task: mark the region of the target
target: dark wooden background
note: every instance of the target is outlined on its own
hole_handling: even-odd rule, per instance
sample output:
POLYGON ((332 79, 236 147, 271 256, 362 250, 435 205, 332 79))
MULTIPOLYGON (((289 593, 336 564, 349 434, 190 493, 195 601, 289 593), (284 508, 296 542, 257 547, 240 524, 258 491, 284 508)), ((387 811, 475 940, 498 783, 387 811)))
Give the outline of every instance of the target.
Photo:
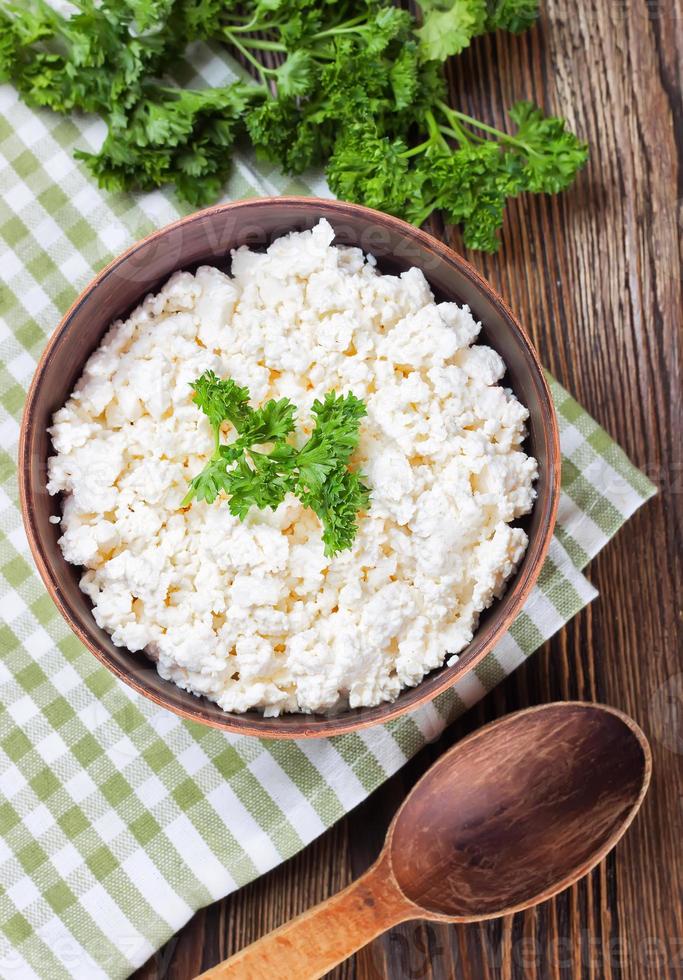
MULTIPOLYGON (((682 315, 679 223, 683 202, 680 144, 683 139, 681 89, 683 10, 676 0, 543 0, 541 23, 524 37, 483 37, 451 65, 452 102, 478 117, 505 126, 504 107, 526 97, 567 118, 571 127, 590 142, 591 162, 572 189, 558 198, 525 198, 510 207, 498 256, 468 256, 511 303, 530 331, 547 366, 619 442, 659 488, 659 496, 645 505, 591 565, 588 573, 601 597, 441 738, 330 831, 289 862, 239 892, 202 911, 136 975, 136 980, 187 980, 356 878, 378 854, 388 822, 412 783, 445 748, 468 731, 511 710, 546 701, 572 698, 603 701, 633 714, 652 741, 655 775, 642 811, 624 841, 587 880, 536 910, 479 926, 404 925, 378 939, 328 976, 336 980, 540 978, 623 978, 630 980, 683 976, 683 661, 681 655, 683 479, 681 393, 678 362, 682 315)), ((459 239, 436 225, 433 230, 460 248, 459 239)))

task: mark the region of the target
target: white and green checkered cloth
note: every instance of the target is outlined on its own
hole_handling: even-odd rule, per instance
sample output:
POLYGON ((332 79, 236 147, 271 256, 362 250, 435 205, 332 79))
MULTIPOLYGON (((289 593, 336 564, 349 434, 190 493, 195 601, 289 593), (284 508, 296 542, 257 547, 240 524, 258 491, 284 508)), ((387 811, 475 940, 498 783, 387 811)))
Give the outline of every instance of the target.
MULTIPOLYGON (((34 571, 21 524, 15 470, 20 415, 25 392, 46 339, 74 297, 106 262, 135 240, 181 214, 171 194, 105 195, 72 159, 73 146, 97 146, 103 127, 89 119, 70 120, 25 108, 8 85, 0 89, 0 584, 0 977, 79 978, 124 977, 142 963, 201 907, 245 884, 297 852, 367 796, 424 744, 514 669, 596 595, 580 571, 654 489, 599 426, 557 383, 551 382, 561 425, 563 490, 556 536, 536 589, 507 636, 471 676, 415 714, 378 728, 325 741, 271 742, 232 736, 184 721, 146 701, 119 682, 84 649, 62 621, 34 571)), ((292 192, 328 193, 320 181, 292 182, 244 157, 238 160, 225 199, 292 192)), ((205 84, 225 83, 227 67, 199 51, 193 65, 205 84)))

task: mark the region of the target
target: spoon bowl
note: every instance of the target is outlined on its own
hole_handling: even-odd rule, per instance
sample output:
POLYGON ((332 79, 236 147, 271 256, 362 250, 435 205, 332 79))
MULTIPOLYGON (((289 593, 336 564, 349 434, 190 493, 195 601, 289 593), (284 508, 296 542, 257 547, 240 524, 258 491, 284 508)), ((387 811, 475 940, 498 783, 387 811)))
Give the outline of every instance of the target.
POLYGON ((555 703, 509 715, 472 734, 435 763, 413 789, 396 815, 387 840, 393 874, 402 893, 426 914, 466 922, 503 915, 534 905, 561 891, 596 865, 620 838, 638 809, 649 780, 649 750, 641 730, 625 715, 602 706, 582 703, 555 703))
POLYGON ((435 763, 409 793, 392 822, 383 850, 374 866, 348 888, 201 975, 204 980, 231 977, 247 980, 291 978, 315 980, 392 925, 418 918, 452 922, 470 922, 497 917, 535 906, 576 882, 600 862, 629 827, 647 791, 651 770, 651 753, 644 734, 632 719, 615 709, 592 703, 559 702, 523 710, 487 725, 455 745, 435 763))

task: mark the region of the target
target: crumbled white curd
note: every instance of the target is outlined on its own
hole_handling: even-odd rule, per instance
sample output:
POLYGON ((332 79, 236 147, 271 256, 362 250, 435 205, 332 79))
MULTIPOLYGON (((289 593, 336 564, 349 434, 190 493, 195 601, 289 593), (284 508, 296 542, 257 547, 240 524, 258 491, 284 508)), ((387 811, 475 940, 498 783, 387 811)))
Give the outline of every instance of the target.
POLYGON ((480 328, 466 307, 435 302, 422 272, 414 267, 399 277, 378 274, 373 258, 354 248, 332 247, 334 231, 324 219, 311 231, 282 236, 263 254, 242 248, 233 253, 231 276, 212 266, 174 274, 157 296, 148 296, 126 321, 113 323, 50 430, 56 455, 49 460, 49 493, 64 492, 60 545, 67 561, 85 567, 80 587, 91 598, 95 620, 119 645, 149 653, 164 678, 217 702, 225 711, 309 712, 392 701, 404 686, 412 686, 470 643, 481 612, 501 593, 524 553, 528 536, 510 523, 532 509, 537 463, 522 449, 528 413, 511 391, 498 384, 506 369, 497 352, 474 343, 480 328), (269 398, 289 397, 297 406, 298 429, 311 431, 310 406, 328 391, 353 392, 368 404, 355 463, 363 469, 373 497, 351 550, 325 558, 318 518, 290 494, 275 512, 252 509, 244 523, 231 516, 224 498, 180 508, 191 477, 200 471, 214 448, 209 422, 193 402, 190 383, 208 368, 249 388, 254 408, 269 398))

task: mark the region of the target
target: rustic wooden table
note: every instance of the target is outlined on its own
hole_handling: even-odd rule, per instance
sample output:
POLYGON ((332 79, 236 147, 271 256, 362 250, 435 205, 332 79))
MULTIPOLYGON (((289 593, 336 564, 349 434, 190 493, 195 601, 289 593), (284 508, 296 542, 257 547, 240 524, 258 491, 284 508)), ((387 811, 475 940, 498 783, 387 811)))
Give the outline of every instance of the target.
POLYGON ((682 313, 682 276, 677 223, 683 203, 677 141, 683 141, 681 66, 683 59, 683 13, 676 0, 546 0, 539 26, 525 36, 482 37, 452 66, 452 100, 475 115, 504 127, 503 107, 528 97, 566 117, 571 127, 590 142, 591 161, 572 190, 556 198, 525 198, 509 208, 501 251, 496 257, 469 256, 506 298, 532 334, 546 365, 620 443, 657 485, 660 494, 637 514, 591 565, 588 573, 601 597, 464 718, 334 828, 286 864, 221 902, 199 912, 136 976, 137 980, 187 980, 353 880, 374 860, 394 810, 417 778, 447 746, 484 722, 518 708, 555 699, 601 700, 633 714, 652 741, 655 775, 642 812, 624 841, 587 880, 534 911, 485 924, 462 927, 409 923, 381 937, 329 975, 337 980, 540 978, 663 978, 683 975, 683 663, 681 657, 681 532, 683 521, 682 395, 677 361, 682 313))

